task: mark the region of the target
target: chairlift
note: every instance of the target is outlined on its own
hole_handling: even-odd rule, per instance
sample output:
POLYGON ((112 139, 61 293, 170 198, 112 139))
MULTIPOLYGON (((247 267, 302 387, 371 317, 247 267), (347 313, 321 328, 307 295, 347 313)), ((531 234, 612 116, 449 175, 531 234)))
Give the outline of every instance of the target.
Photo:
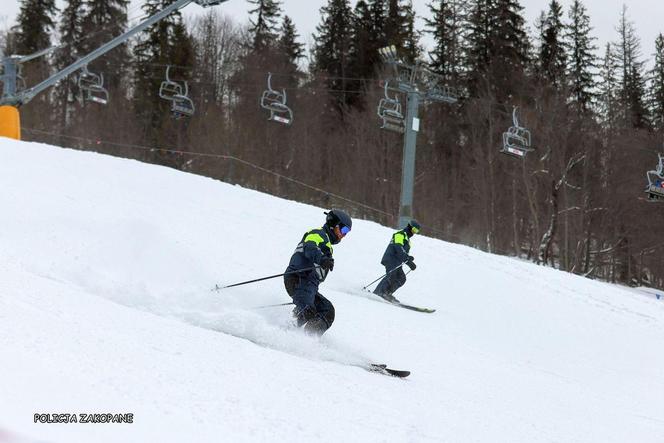
POLYGON ((424 99, 428 102, 441 102, 451 104, 456 103, 459 99, 459 95, 456 89, 447 85, 443 85, 444 79, 442 76, 426 70, 421 73, 422 75, 421 81, 426 91, 424 99))
POLYGON ((171 111, 175 119, 183 117, 190 117, 194 114, 195 108, 193 101, 188 97, 188 83, 184 80, 181 84, 170 79, 170 65, 168 65, 166 71, 166 79, 161 83, 159 91, 159 97, 166 100, 171 101, 171 111))
POLYGON ((514 107, 513 112, 513 125, 507 131, 503 133, 503 146, 500 152, 520 158, 524 158, 527 153, 534 150, 531 144, 531 136, 530 131, 520 126, 517 117, 517 107, 514 107))
POLYGON ((177 94, 173 96, 172 102, 171 111, 176 119, 183 117, 190 117, 194 114, 195 108, 193 101, 188 97, 188 87, 187 82, 184 82, 184 90, 182 94, 177 94))
POLYGON ((160 86, 159 93, 159 97, 168 100, 173 100, 176 95, 183 95, 183 90, 181 85, 171 80, 169 76, 169 73, 171 66, 169 65, 166 70, 166 80, 162 81, 160 86))
POLYGON ((658 154, 658 165, 656 170, 648 171, 646 174, 648 182, 648 185, 645 191, 649 201, 656 201, 664 199, 664 154, 658 154))
POLYGON ((273 89, 271 85, 271 80, 272 74, 268 73, 267 85, 268 89, 263 92, 260 103, 261 107, 270 111, 270 115, 268 120, 275 121, 287 125, 291 125, 293 121, 293 114, 291 109, 287 105, 287 97, 285 89, 280 92, 273 89))
POLYGON ((103 74, 96 74, 89 71, 86 64, 84 65, 78 79, 78 86, 84 93, 84 100, 92 101, 101 104, 107 104, 109 96, 108 97, 108 92, 103 86, 103 74))
POLYGON ((380 100, 377 110, 377 114, 382 120, 381 129, 385 129, 400 133, 405 133, 405 120, 402 111, 401 104, 396 95, 394 98, 390 97, 388 92, 389 86, 389 82, 385 82, 384 89, 385 97, 380 100))
POLYGON ((435 86, 431 88, 427 95, 428 100, 438 101, 452 104, 458 102, 458 95, 457 91, 453 88, 449 86, 435 86))

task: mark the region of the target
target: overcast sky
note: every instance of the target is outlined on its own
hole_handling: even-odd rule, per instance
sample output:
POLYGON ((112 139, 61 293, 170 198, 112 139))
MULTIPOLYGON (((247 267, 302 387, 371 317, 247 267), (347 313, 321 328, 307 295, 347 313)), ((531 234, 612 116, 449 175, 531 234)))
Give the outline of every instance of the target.
MULTIPOLYGON (((652 59, 655 37, 664 31, 664 0, 585 0, 584 3, 588 9, 598 46, 602 46, 608 42, 617 40, 616 28, 623 3, 628 6, 628 17, 634 22, 642 43, 643 56, 648 59, 652 59)), ((307 43, 311 43, 311 35, 320 21, 319 10, 322 5, 326 4, 328 0, 282 0, 283 9, 294 21, 303 41, 307 43)), ((230 0, 216 7, 240 22, 247 22, 249 5, 245 0, 230 0)), ((534 28, 534 24, 541 11, 547 8, 550 0, 520 0, 525 9, 525 15, 530 29, 534 28)), ((19 9, 19 0, 0 0, 0 19, 5 16, 5 24, 14 22, 19 9)), ((422 18, 430 15, 427 5, 432 0, 413 0, 418 17, 418 29, 423 29, 422 18)), ((193 4, 184 8, 185 16, 190 17, 204 11, 200 6, 193 4)), ((135 17, 141 13, 135 11, 143 2, 139 0, 133 0, 130 9, 130 17, 135 17)), ((566 16, 571 0, 559 0, 563 5, 566 16)), ((58 4, 62 6, 62 1, 58 0, 58 4)), ((351 0, 353 6, 357 1, 351 0)), ((425 39, 424 44, 429 44, 425 39)))

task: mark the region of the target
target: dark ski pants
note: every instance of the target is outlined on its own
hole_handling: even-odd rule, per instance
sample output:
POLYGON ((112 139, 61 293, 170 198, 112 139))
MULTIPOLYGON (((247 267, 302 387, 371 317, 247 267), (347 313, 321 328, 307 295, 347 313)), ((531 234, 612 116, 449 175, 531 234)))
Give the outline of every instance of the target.
POLYGON ((321 335, 331 326, 334 321, 335 315, 335 309, 331 302, 318 292, 318 282, 305 278, 301 278, 296 274, 284 275, 284 283, 289 296, 292 298, 295 305, 294 316, 297 318, 298 326, 304 326, 307 331, 321 335))
POLYGON ((385 267, 387 275, 383 278, 375 289, 374 293, 378 295, 391 295, 402 286, 406 283, 406 276, 402 268, 399 264, 390 265, 385 267))

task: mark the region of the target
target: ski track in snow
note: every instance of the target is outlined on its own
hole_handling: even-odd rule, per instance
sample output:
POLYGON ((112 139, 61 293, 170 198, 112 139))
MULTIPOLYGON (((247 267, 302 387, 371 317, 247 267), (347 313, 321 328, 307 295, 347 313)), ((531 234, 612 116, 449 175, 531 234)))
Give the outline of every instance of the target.
POLYGON ((337 316, 331 331, 318 340, 291 326, 290 306, 255 308, 289 301, 280 278, 220 291, 210 291, 215 286, 282 272, 303 232, 323 222, 321 209, 164 168, 97 154, 0 139, 0 176, 2 180, 0 236, 0 343, 4 356, 0 371, 0 442, 220 441, 350 441, 535 441, 664 442, 664 359, 662 355, 664 304, 651 293, 593 281, 520 260, 483 253, 467 247, 418 236, 412 242, 418 269, 408 274, 406 286, 395 295, 404 303, 438 310, 430 315, 394 307, 360 288, 384 272, 379 260, 393 230, 357 219, 352 232, 335 249, 335 267, 320 291, 335 304, 337 316), (34 424, 32 418, 34 413, 134 412, 136 423, 118 425, 34 424), (413 371, 406 381, 372 374, 357 367, 373 362, 413 371))

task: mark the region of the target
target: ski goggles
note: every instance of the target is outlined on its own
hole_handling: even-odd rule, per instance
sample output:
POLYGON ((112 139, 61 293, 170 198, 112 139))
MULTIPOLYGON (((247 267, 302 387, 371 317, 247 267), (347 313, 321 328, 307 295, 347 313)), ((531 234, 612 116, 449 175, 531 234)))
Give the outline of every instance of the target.
POLYGON ((337 236, 345 237, 351 230, 351 228, 347 226, 343 225, 337 225, 334 230, 337 234, 337 236))
POLYGON ((412 226, 411 227, 411 232, 414 234, 416 234, 420 232, 420 229, 416 227, 412 226))

